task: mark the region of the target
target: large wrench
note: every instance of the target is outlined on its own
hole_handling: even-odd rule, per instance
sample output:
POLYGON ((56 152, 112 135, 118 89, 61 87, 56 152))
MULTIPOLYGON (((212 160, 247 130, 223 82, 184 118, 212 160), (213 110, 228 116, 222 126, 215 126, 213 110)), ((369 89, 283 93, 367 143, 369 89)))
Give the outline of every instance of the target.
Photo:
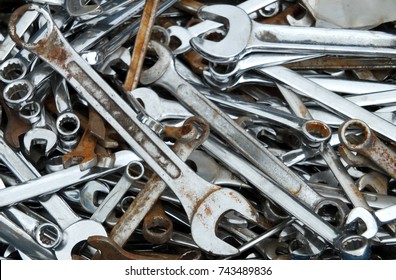
MULTIPOLYGON (((210 124, 212 129, 220 135, 234 148, 238 151, 264 173, 270 177, 282 187, 292 193, 312 208, 321 207, 325 204, 325 200, 321 197, 312 189, 299 177, 295 174, 261 144, 238 125, 214 104, 187 82, 175 71, 173 58, 170 50, 156 42, 152 41, 151 44, 158 57, 156 64, 142 73, 141 80, 141 84, 156 84, 165 88, 170 92, 183 104, 194 113, 198 114, 210 124)), ((337 204, 336 207, 340 209, 344 207, 337 204)), ((327 201, 333 205, 335 203, 327 201)))
MULTIPOLYGON (((192 231, 206 234, 207 238, 213 240, 211 244, 224 243, 215 234, 216 223, 223 213, 230 210, 236 210, 249 219, 255 221, 257 220, 257 214, 255 210, 245 198, 233 190, 216 186, 205 181, 190 169, 185 164, 150 128, 140 122, 137 115, 123 99, 79 56, 62 35, 58 28, 54 24, 49 14, 39 6, 33 4, 29 4, 21 7, 14 12, 10 21, 10 36, 20 45, 28 49, 53 66, 55 70, 65 77, 76 90, 124 139, 161 178, 175 192, 182 203, 192 225, 192 231), (47 37, 34 44, 26 44, 17 33, 14 26, 21 14, 32 9, 43 15, 47 22, 47 37), (216 213, 209 216, 205 213, 216 213)), ((239 251, 231 246, 232 250, 221 254, 235 254, 239 251)), ((205 239, 201 245, 209 250, 213 248, 207 248, 205 239)))
MULTIPOLYGON (((208 31, 221 27, 224 24, 210 20, 206 20, 187 29, 179 26, 172 26, 168 28, 170 35, 179 39, 181 44, 178 48, 173 51, 174 54, 181 54, 187 52, 191 48, 190 44, 190 40, 195 37, 200 35, 208 31)), ((248 14, 250 14, 277 1, 275 0, 247 0, 237 6, 248 14)))
POLYGON ((296 27, 260 24, 251 20, 246 12, 236 6, 228 5, 213 5, 203 7, 198 14, 201 18, 216 20, 223 23, 228 23, 229 28, 226 36, 219 42, 210 41, 197 37, 193 38, 190 43, 194 49, 204 57, 211 61, 224 63, 236 61, 245 55, 254 52, 301 53, 324 53, 328 55, 366 56, 370 57, 375 56, 391 57, 395 55, 396 51, 393 47, 396 40, 396 36, 381 32, 374 32, 355 30, 345 30, 324 28, 296 27))

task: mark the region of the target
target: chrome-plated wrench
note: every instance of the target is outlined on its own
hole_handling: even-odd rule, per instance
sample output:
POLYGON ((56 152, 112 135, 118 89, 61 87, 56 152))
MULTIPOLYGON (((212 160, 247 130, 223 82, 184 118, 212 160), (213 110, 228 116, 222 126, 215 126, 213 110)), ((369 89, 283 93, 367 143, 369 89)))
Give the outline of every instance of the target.
MULTIPOLYGON (((60 31, 54 24, 49 14, 39 6, 32 4, 28 4, 17 9, 12 15, 10 21, 11 27, 17 22, 20 15, 27 11, 32 10, 38 11, 47 20, 47 37, 34 44, 26 44, 15 31, 10 28, 10 36, 20 45, 26 48, 54 67, 54 69, 67 79, 74 88, 124 139, 177 195, 190 219, 192 227, 192 233, 200 236, 205 232, 211 241, 211 245, 221 245, 225 243, 215 235, 216 223, 223 213, 232 209, 237 211, 251 220, 256 221, 257 217, 256 211, 245 198, 233 190, 216 186, 205 181, 195 173, 177 156, 171 150, 150 128, 140 122, 137 115, 123 99, 79 56, 62 35, 60 31), (209 216, 204 213, 211 210, 213 215, 209 216)), ((228 244, 227 249, 220 254, 235 254, 239 251, 228 244)), ((213 248, 207 244, 206 239, 199 245, 209 251, 213 248)))

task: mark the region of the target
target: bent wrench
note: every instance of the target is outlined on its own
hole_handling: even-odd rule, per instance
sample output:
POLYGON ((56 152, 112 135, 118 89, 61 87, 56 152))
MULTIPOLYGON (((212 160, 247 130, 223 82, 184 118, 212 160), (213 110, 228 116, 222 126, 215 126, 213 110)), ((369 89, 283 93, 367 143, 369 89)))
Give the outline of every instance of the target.
MULTIPOLYGON (((201 178, 193 171, 177 156, 171 150, 150 128, 140 122, 137 115, 131 108, 74 50, 62 35, 47 12, 39 6, 32 4, 28 4, 17 9, 12 15, 10 21, 10 36, 20 45, 28 49, 53 66, 55 70, 65 77, 76 90, 124 139, 177 195, 183 205, 192 225, 192 232, 205 233, 207 238, 212 240, 211 245, 222 245, 223 241, 215 235, 216 222, 225 211, 236 210, 252 221, 257 221, 257 213, 251 204, 242 196, 233 190, 216 186, 207 182, 201 178), (20 15, 29 10, 34 10, 43 15, 47 22, 46 38, 34 44, 27 44, 19 36, 13 27, 20 15), (207 217, 208 211, 217 214, 207 217)), ((228 246, 228 251, 222 251, 221 254, 235 254, 239 251, 232 246, 228 246)), ((213 248, 207 247, 206 239, 199 244, 210 252, 213 248)))

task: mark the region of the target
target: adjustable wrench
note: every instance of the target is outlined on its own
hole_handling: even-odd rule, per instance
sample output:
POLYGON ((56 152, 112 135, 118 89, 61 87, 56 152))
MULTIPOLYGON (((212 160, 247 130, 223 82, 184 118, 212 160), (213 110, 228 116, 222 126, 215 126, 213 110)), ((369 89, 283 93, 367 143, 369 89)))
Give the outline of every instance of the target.
MULTIPOLYGON (((45 10, 35 4, 28 4, 17 9, 12 15, 10 21, 10 36, 20 45, 30 50, 52 66, 57 71, 66 78, 75 89, 124 139, 177 195, 184 207, 190 219, 192 226, 192 232, 202 236, 202 231, 207 234, 205 239, 201 241, 200 245, 210 251, 215 244, 222 248, 224 243, 214 235, 217 221, 224 212, 233 209, 255 222, 257 218, 255 210, 243 196, 233 190, 216 186, 205 181, 185 165, 183 161, 171 151, 169 147, 147 126, 140 122, 137 115, 129 106, 73 49, 62 35, 58 28, 54 26, 53 20, 45 10), (17 33, 14 26, 21 14, 30 10, 34 10, 40 13, 45 19, 47 23, 47 37, 34 44, 26 44, 17 33), (212 216, 205 215, 209 211, 213 212, 212 216), (210 246, 206 243, 211 240, 210 246), (225 200, 228 203, 220 203, 225 200)), ((220 254, 234 254, 239 251, 228 244, 227 249, 220 254)))

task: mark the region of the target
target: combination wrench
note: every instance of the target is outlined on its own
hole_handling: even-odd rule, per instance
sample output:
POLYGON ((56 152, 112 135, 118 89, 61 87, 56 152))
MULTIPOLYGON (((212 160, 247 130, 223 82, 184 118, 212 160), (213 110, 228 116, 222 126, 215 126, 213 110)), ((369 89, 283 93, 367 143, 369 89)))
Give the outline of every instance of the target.
MULTIPOLYGON (((131 108, 73 49, 55 25, 48 13, 38 5, 28 4, 17 9, 12 15, 10 21, 10 36, 15 40, 17 44, 29 50, 51 65, 54 69, 67 79, 76 90, 123 138, 176 194, 182 203, 190 219, 192 226, 192 232, 206 232, 214 245, 224 242, 215 235, 217 221, 224 212, 235 209, 250 220, 257 221, 257 213, 251 204, 242 196, 233 190, 216 186, 205 181, 193 171, 177 156, 171 150, 150 128, 140 122, 137 115, 131 108), (28 44, 21 39, 14 27, 20 16, 30 10, 37 11, 46 19, 47 23, 46 37, 34 44, 28 44), (206 214, 209 210, 214 214, 208 219, 206 214), (227 205, 221 202, 227 200, 227 205)), ((224 254, 235 254, 239 251, 230 245, 227 252, 220 252, 224 254)), ((211 252, 211 248, 207 248, 206 239, 204 243, 198 244, 211 252)))
POLYGON ((191 85, 184 80, 176 71, 174 67, 174 61, 170 50, 155 41, 151 41, 151 48, 156 52, 158 59, 154 66, 142 72, 141 83, 145 85, 155 84, 165 88, 170 92, 184 105, 194 113, 199 115, 209 123, 212 129, 228 142, 231 146, 237 150, 255 166, 289 192, 293 194, 303 201, 310 207, 314 209, 318 207, 322 207, 328 203, 335 206, 340 210, 345 208, 343 203, 338 204, 333 201, 328 201, 319 195, 312 189, 299 177, 291 171, 277 158, 272 154, 261 144, 244 130, 207 98, 191 85))

